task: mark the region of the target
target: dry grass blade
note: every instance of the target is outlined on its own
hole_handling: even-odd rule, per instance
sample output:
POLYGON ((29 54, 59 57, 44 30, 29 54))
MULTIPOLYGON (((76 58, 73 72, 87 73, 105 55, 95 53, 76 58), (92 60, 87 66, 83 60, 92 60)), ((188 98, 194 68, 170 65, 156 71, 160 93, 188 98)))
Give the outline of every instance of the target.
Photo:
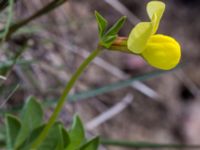
POLYGON ((124 15, 127 16, 128 20, 134 25, 135 25, 139 22, 142 21, 137 17, 130 11, 118 0, 103 0, 110 5, 119 12, 124 15))
POLYGON ((121 112, 131 103, 132 103, 133 99, 133 95, 131 95, 130 93, 126 95, 122 100, 123 101, 121 101, 108 110, 104 112, 95 118, 91 121, 86 124, 87 131, 88 130, 92 130, 103 123, 112 118, 121 112))
POLYGON ((17 84, 15 88, 14 88, 3 102, 3 103, 0 104, 0 108, 2 108, 8 101, 18 89, 19 88, 19 84, 17 84))
POLYGON ((1 76, 0 74, 0 79, 4 80, 8 79, 4 76, 1 76))

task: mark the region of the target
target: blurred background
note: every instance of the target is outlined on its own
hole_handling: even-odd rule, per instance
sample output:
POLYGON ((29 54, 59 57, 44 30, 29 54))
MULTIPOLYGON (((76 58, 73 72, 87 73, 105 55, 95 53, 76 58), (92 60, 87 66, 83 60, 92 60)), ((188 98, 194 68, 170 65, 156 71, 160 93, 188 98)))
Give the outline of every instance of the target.
MULTIPOLYGON (((64 121, 67 127, 71 124, 73 114, 78 113, 84 121, 88 136, 99 135, 106 139, 110 139, 130 141, 142 141, 156 143, 166 143, 200 144, 200 71, 199 67, 200 59, 200 21, 199 17, 200 9, 200 2, 197 0, 167 0, 165 2, 167 7, 159 28, 159 33, 172 36, 180 42, 182 47, 182 58, 180 66, 171 71, 167 72, 158 71, 147 64, 138 56, 106 51, 92 63, 82 76, 73 89, 69 98, 70 102, 66 103, 65 107, 60 116, 60 120, 64 121)), ((1 44, 0 51, 0 73, 7 76, 6 80, 0 79, 0 112, 2 117, 1 122, 3 126, 3 117, 6 112, 16 113, 27 97, 33 95, 39 99, 44 105, 47 119, 49 117, 63 89, 70 77, 83 60, 95 47, 98 41, 97 28, 94 13, 95 10, 99 11, 109 22, 110 27, 119 17, 124 15, 128 17, 123 29, 119 32, 120 36, 127 36, 133 27, 140 21, 148 21, 148 17, 146 11, 146 5, 148 0, 103 0, 99 1, 89 0, 70 0, 54 11, 29 23, 27 26, 17 32, 8 42, 1 44), (24 51, 17 60, 13 62, 21 50, 24 51), (17 64, 12 67, 13 63, 17 64)), ((34 0, 30 1, 26 0, 18 0, 14 8, 14 20, 20 20, 32 14, 50 1, 34 0)), ((6 10, 0 13, 0 28, 2 28, 6 21, 8 12, 6 10)), ((127 150, 124 148, 108 146, 103 146, 99 149, 106 150, 127 150)))

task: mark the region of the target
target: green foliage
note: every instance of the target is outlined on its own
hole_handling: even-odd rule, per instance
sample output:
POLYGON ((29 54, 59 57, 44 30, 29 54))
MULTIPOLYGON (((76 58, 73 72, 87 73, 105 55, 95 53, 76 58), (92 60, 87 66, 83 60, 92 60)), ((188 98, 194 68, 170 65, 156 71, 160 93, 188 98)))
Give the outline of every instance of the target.
MULTIPOLYGON (((62 123, 56 121, 58 115, 62 108, 63 107, 58 107, 54 112, 51 119, 48 123, 44 123, 43 118, 43 111, 41 106, 34 97, 30 97, 27 101, 21 113, 20 117, 16 117, 12 115, 7 115, 6 120, 6 139, 7 149, 12 150, 23 150, 32 149, 32 144, 39 150, 82 150, 96 150, 98 147, 98 137, 91 140, 87 140, 85 136, 84 129, 81 121, 78 116, 75 117, 73 125, 70 131, 67 131, 62 123)), ((13 34, 31 21, 51 11, 66 2, 68 0, 53 0, 46 5, 35 13, 28 17, 22 20, 16 22, 12 22, 14 0, 8 0, 4 8, 2 6, 1 11, 9 4, 9 14, 6 25, 0 31, 0 43, 10 39, 13 34)), ((80 68, 80 70, 72 78, 71 83, 67 90, 64 90, 63 96, 61 96, 61 102, 65 100, 67 93, 73 85, 79 76, 89 63, 100 51, 97 49, 80 68)), ((103 18, 99 18, 102 28, 98 30, 100 30, 102 35, 101 36, 105 38, 104 43, 107 44, 111 43, 114 38, 115 34, 119 25, 115 25, 118 27, 113 27, 110 33, 108 31, 107 35, 104 35, 105 29, 107 25, 106 20, 103 24, 103 18)), ((23 52, 23 50, 12 59, 12 63, 7 66, 3 62, 3 69, 0 74, 8 75, 8 73, 16 63, 19 57, 23 52)), ((57 106, 61 106, 59 102, 57 106)))
POLYGON ((102 38, 104 34, 108 24, 107 20, 96 11, 95 12, 96 19, 98 26, 99 34, 99 38, 102 38))
MULTIPOLYGON (((30 97, 27 101, 22 110, 20 117, 16 117, 12 115, 7 115, 6 118, 6 141, 7 149, 10 150, 25 150, 30 149, 31 145, 38 137, 45 127, 46 125, 43 121, 43 111, 41 106, 34 97, 30 97)), ((72 128, 69 131, 64 128, 64 125, 60 122, 55 122, 48 133, 47 137, 42 142, 37 149, 40 150, 97 150, 99 143, 99 138, 95 138, 91 140, 87 140, 85 136, 85 133, 83 125, 79 117, 75 115, 73 122, 72 128)))
POLYGON ((79 148, 80 145, 85 141, 84 128, 80 119, 77 115, 76 117, 75 115, 72 127, 69 133, 69 134, 71 141, 69 145, 67 146, 66 150, 76 149, 79 148))
MULTIPOLYGON (((8 6, 11 1, 9 0, 0 0, 0 13, 8 6)), ((18 1, 16 0, 12 0, 12 3, 18 1)))
MULTIPOLYGON (((34 20, 50 12, 63 4, 67 1, 69 0, 54 0, 50 2, 45 6, 39 10, 35 13, 28 17, 22 20, 11 24, 11 20, 12 14, 10 13, 10 17, 8 19, 8 24, 4 29, 0 30, 0 41, 3 40, 7 40, 17 31, 26 25, 33 20, 34 20)), ((10 12, 14 1, 13 0, 9 0, 9 5, 10 4, 12 4, 12 5, 8 6, 10 7, 10 12)), ((1 5, 0 7, 0 11, 4 9, 7 5, 8 3, 6 3, 4 7, 1 8, 1 5)))
POLYGON ((108 140, 103 139, 105 140, 101 140, 101 144, 111 146, 127 148, 132 149, 147 149, 145 148, 150 149, 148 148, 153 149, 160 149, 158 150, 163 149, 200 149, 200 145, 195 145, 181 144, 177 144, 171 143, 167 144, 159 143, 141 142, 130 141, 118 140, 112 140, 106 139, 108 140))
POLYGON ((125 16, 121 17, 112 27, 107 30, 107 26, 108 26, 107 20, 96 11, 95 12, 96 19, 98 26, 98 34, 100 42, 99 43, 100 45, 106 47, 104 48, 109 48, 117 37, 119 35, 117 35, 120 30, 125 22, 126 18, 125 16))
POLYGON ((31 97, 29 98, 28 98, 27 102, 24 107, 21 114, 20 119, 22 126, 21 124, 21 128, 17 137, 16 142, 15 144, 16 148, 20 146, 23 143, 30 133, 31 132, 42 124, 43 120, 42 115, 43 117, 43 112, 41 107, 39 103, 34 99, 36 98, 31 97))
POLYGON ((13 12, 14 0, 8 0, 9 7, 8 10, 9 11, 8 14, 7 23, 6 21, 5 29, 2 34, 1 32, 0 35, 3 39, 4 41, 9 31, 9 29, 11 25, 13 17, 13 12))
POLYGON ((7 115, 6 118, 6 126, 7 138, 7 142, 6 140, 7 144, 7 149, 12 149, 12 146, 13 148, 15 143, 18 133, 19 135, 19 131, 21 127, 21 123, 20 122, 16 117, 11 115, 7 115))
POLYGON ((51 127, 50 131, 46 138, 39 147, 38 150, 62 150, 64 149, 64 145, 63 142, 64 144, 62 133, 62 124, 61 124, 57 122, 52 126, 52 129, 51 127))
POLYGON ((85 144, 81 146, 80 150, 94 150, 98 148, 99 142, 99 137, 95 137, 97 138, 93 138, 93 139, 89 141, 85 144))

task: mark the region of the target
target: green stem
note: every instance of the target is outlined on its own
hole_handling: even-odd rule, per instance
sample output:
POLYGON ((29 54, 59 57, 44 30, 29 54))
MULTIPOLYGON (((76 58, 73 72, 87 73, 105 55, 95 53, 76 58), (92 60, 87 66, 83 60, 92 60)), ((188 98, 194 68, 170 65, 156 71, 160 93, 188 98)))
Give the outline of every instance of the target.
POLYGON ((74 85, 77 80, 83 72, 87 67, 89 64, 102 50, 101 48, 98 48, 92 52, 83 62, 73 75, 66 86, 59 100, 55 109, 48 122, 48 123, 42 132, 39 136, 33 143, 31 147, 31 149, 36 149, 42 142, 46 137, 47 136, 50 129, 55 122, 61 110, 64 105, 66 99, 70 91, 74 85))
POLYGON ((1 41, 2 43, 5 39, 8 33, 12 22, 13 16, 13 12, 14 0, 8 0, 9 7, 8 12, 9 14, 8 15, 7 22, 6 23, 4 32, 3 32, 1 36, 1 32, 0 34, 0 38, 2 36, 2 41, 1 41))
POLYGON ((102 138, 101 143, 101 144, 109 146, 111 146, 124 147, 132 149, 133 148, 150 148, 157 149, 166 148, 171 149, 184 148, 199 149, 200 147, 200 145, 193 145, 177 144, 158 144, 154 143, 142 142, 131 142, 127 141, 115 140, 103 140, 102 138))
MULTIPOLYGON (((9 30, 6 35, 4 39, 7 40, 11 37, 11 35, 17 31, 17 30, 26 25, 31 21, 39 17, 40 17, 45 14, 51 11, 60 6, 69 0, 52 0, 54 1, 50 2, 45 6, 35 13, 29 17, 10 26, 9 30)), ((3 33, 5 29, 1 30, 0 29, 0 34, 2 31, 3 33)), ((2 40, 1 36, 0 39, 1 40, 2 40)))

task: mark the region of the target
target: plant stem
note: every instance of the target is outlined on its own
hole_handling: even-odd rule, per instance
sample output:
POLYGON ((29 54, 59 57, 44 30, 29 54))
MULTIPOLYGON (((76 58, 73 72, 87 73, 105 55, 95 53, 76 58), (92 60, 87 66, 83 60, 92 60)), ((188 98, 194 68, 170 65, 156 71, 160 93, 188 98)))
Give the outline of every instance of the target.
POLYGON ((3 42, 5 39, 8 33, 12 22, 13 16, 13 12, 14 0, 8 0, 9 8, 8 12, 9 10, 9 12, 6 23, 4 32, 2 34, 3 38, 1 42, 3 42))
MULTIPOLYGON (((69 0, 54 0, 50 2, 45 6, 29 17, 25 19, 11 25, 8 32, 7 31, 6 37, 3 38, 6 40, 8 40, 11 36, 14 33, 21 28, 26 25, 31 21, 39 17, 40 17, 45 14, 51 11, 60 6, 69 0)), ((3 33, 5 29, 1 29, 3 30, 0 30, 0 35, 2 31, 3 33)), ((2 39, 2 37, 0 37, 0 42, 2 39)))
POLYGON ((143 142, 132 142, 128 141, 114 140, 108 140, 102 139, 101 142, 101 144, 111 146, 122 147, 131 148, 129 149, 138 148, 152 148, 157 149, 166 148, 171 149, 184 148, 199 149, 200 147, 200 145, 193 145, 177 144, 163 144, 143 142))
MULTIPOLYGON (((4 10, 9 4, 9 0, 0 0, 0 12, 4 10)), ((18 0, 14 0, 14 4, 16 1, 18 0)))
POLYGON ((47 136, 50 129, 55 122, 58 116, 64 105, 66 99, 70 91, 74 85, 77 80, 87 67, 92 60, 103 50, 99 47, 91 53, 83 62, 76 71, 71 78, 67 84, 59 100, 55 109, 48 122, 48 123, 42 132, 39 136, 33 143, 30 148, 35 150, 42 142, 46 137, 47 136))

